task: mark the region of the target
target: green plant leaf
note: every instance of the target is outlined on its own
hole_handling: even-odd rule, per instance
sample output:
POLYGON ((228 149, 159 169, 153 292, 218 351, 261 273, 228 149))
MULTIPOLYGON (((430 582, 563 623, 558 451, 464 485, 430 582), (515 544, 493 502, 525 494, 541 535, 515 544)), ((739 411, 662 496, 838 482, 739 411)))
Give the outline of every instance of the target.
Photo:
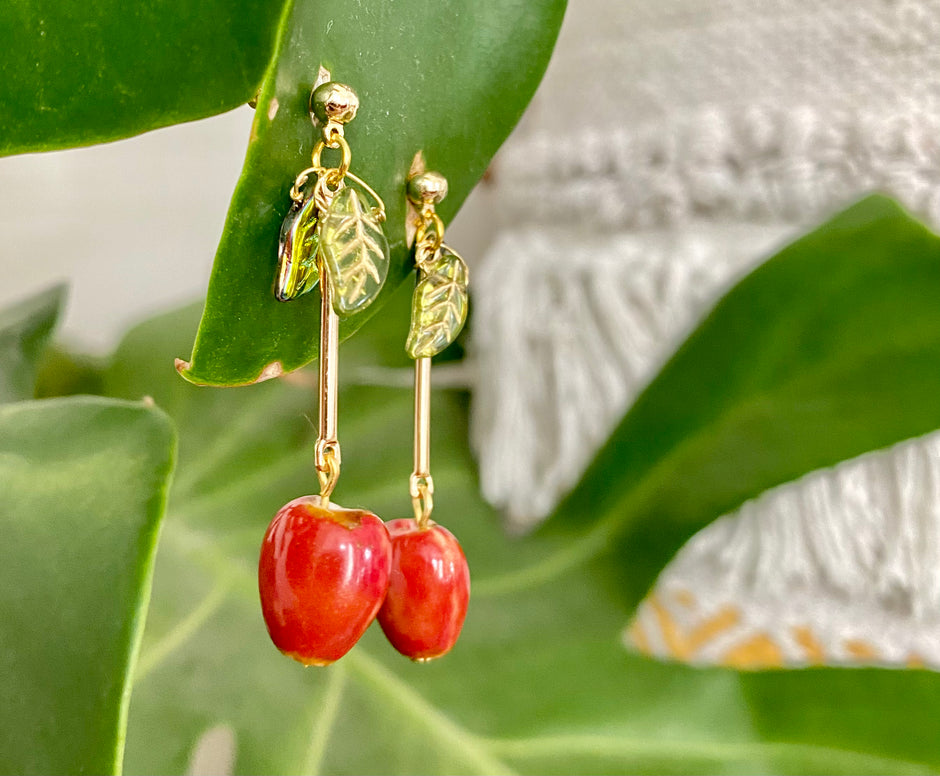
POLYGON ((59 396, 83 394, 94 395, 101 394, 103 390, 102 379, 102 370, 105 362, 101 357, 74 353, 63 347, 54 344, 46 348, 38 364, 34 392, 34 398, 46 398, 59 396))
POLYGON ((575 491, 560 508, 548 529, 564 536, 578 535, 559 553, 502 581, 507 586, 531 584, 539 575, 604 554, 618 575, 625 605, 632 610, 677 549, 701 527, 766 490, 807 473, 940 427, 940 239, 883 196, 867 198, 777 254, 730 290, 634 404, 575 491))
MULTIPOLYGON (((474 587, 465 631, 451 655, 427 665, 415 665, 395 654, 375 627, 345 659, 329 669, 305 669, 278 654, 267 638, 256 597, 256 557, 267 522, 281 504, 317 487, 310 457, 315 433, 305 416, 315 402, 315 383, 305 372, 246 390, 204 391, 171 379, 164 365, 169 355, 188 341, 189 320, 159 319, 129 334, 108 375, 109 390, 126 397, 152 393, 181 426, 180 473, 171 498, 129 727, 128 770, 137 773, 184 772, 201 735, 222 725, 235 738, 234 772, 421 773, 753 773, 930 773, 940 768, 940 677, 930 672, 826 669, 748 674, 659 663, 625 652, 620 635, 630 614, 629 591, 649 583, 646 566, 616 566, 603 552, 580 554, 580 563, 562 562, 591 527, 584 516, 561 529, 522 539, 508 538, 479 496, 466 436, 466 395, 438 390, 433 403, 435 517, 459 536, 470 562, 474 587)), ((924 360, 940 361, 940 338, 933 336, 925 311, 933 286, 938 240, 884 201, 872 199, 745 279, 746 296, 735 290, 681 352, 708 346, 707 331, 738 343, 739 328, 767 335, 782 357, 783 343, 831 359, 821 342, 859 309, 864 320, 891 318, 896 351, 873 349, 870 367, 898 363, 921 342, 924 360), (818 286, 829 307, 801 306, 813 323, 798 327, 788 312, 818 286), (743 305, 739 327, 710 329, 725 305, 743 305), (791 261, 803 278, 785 283, 791 261)), ((411 455, 412 391, 373 383, 408 384, 410 377, 396 332, 407 326, 410 289, 401 288, 386 315, 341 349, 340 433, 345 463, 336 499, 347 506, 367 506, 387 519, 409 515, 407 484, 411 455), (377 361, 392 368, 362 372, 361 365, 377 361), (374 385, 355 384, 362 375, 374 385)), ((714 370, 730 368, 726 387, 733 396, 753 363, 752 381, 772 381, 760 351, 742 350, 742 361, 705 355, 683 385, 703 385, 719 408, 724 395, 714 370)), ((910 433, 917 413, 926 427, 936 409, 908 405, 906 422, 897 422, 896 409, 871 402, 881 445, 910 433)), ((612 521, 630 477, 618 468, 602 485, 613 494, 591 517, 612 521)), ((795 460, 781 438, 758 436, 739 442, 764 459, 795 460)), ((719 468, 694 480, 707 504, 727 483, 727 472, 719 468)), ((904 373, 927 392, 936 374, 919 361, 904 373)), ((880 396, 877 379, 853 385, 857 396, 880 396)), ((824 382, 807 406, 826 403, 833 386, 824 382)), ((683 488, 674 488, 676 510, 694 497, 683 488)), ((665 497, 654 520, 670 520, 665 497)), ((794 470, 818 465, 810 454, 794 470)), ((598 549, 623 551, 612 541, 598 549)))
POLYGON ((385 290, 374 305, 343 323, 344 337, 363 324, 403 280, 412 266, 405 245, 405 179, 415 154, 421 150, 429 167, 447 175, 450 194, 438 209, 446 220, 457 210, 519 118, 541 78, 551 52, 564 10, 564 0, 462 0, 446 3, 368 0, 352 8, 342 0, 297 0, 281 26, 276 60, 262 87, 242 177, 235 192, 210 281, 206 304, 191 361, 178 364, 184 378, 199 384, 228 385, 248 383, 295 369, 316 358, 320 297, 313 293, 285 304, 274 298, 279 229, 291 203, 287 193, 297 174, 307 166, 316 137, 307 110, 309 96, 321 65, 329 69, 333 78, 354 87, 360 98, 360 112, 345 132, 352 150, 352 170, 376 189, 386 202, 391 261, 385 290))
POLYGON ((84 397, 9 404, 0 408, 0 618, 0 769, 5 773, 115 773, 120 771, 132 671, 147 607, 155 546, 173 459, 173 430, 163 412, 135 403, 84 397))
POLYGON ((0 403, 32 398, 39 362, 55 327, 65 296, 65 287, 57 286, 0 311, 0 403))
POLYGON ((3 85, 0 95, 0 155, 73 147, 114 140, 164 126, 218 114, 248 101, 257 91, 274 47, 274 35, 285 0, 204 0, 197 4, 181 0, 101 0, 91 3, 74 0, 8 0, 0 6, 0 26, 7 40, 0 57, 3 85))

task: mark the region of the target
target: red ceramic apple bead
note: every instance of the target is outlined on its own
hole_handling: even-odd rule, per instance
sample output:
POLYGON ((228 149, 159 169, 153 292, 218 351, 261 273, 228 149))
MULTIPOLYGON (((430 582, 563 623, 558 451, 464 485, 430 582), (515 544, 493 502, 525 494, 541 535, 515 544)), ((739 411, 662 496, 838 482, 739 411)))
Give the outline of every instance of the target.
POLYGON ((259 589, 264 619, 273 642, 283 653, 307 665, 325 665, 337 660, 352 648, 373 620, 386 595, 392 554, 390 539, 384 523, 375 515, 365 510, 344 509, 333 504, 322 508, 319 496, 306 496, 294 500, 282 507, 269 525, 262 544, 259 566, 259 589))
POLYGON ((400 653, 414 660, 427 660, 442 656, 453 647, 460 633, 466 614, 469 599, 470 577, 465 556, 456 538, 442 526, 431 523, 422 531, 412 519, 397 519, 386 524, 392 541, 392 564, 388 593, 378 615, 379 622, 387 638, 400 653))

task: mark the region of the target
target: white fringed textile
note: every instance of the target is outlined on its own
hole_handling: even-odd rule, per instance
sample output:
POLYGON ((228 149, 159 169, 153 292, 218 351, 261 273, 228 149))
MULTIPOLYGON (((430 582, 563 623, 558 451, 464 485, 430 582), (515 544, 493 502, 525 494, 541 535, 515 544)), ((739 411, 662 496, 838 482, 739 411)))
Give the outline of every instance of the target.
POLYGON ((704 225, 694 231, 610 235, 606 237, 573 237, 570 233, 546 228, 503 232, 473 277, 474 325, 472 342, 480 376, 474 395, 473 437, 480 452, 481 477, 485 498, 505 509, 514 529, 524 529, 549 513, 559 498, 577 483, 596 450, 639 392, 733 277, 749 266, 775 242, 774 231, 743 226, 721 232, 727 243, 726 251, 714 251, 715 234, 704 225))
POLYGON ((701 531, 675 558, 657 582, 656 592, 641 605, 635 622, 626 634, 628 642, 660 657, 678 657, 697 663, 726 663, 745 666, 865 663, 940 666, 940 432, 813 473, 769 491, 701 531))

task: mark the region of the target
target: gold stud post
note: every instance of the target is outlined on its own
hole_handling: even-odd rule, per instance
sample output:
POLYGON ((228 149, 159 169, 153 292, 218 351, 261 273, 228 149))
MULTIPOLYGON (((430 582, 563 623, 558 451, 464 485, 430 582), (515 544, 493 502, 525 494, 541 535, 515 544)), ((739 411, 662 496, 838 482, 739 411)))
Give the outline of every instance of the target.
POLYGON ((359 107, 359 100, 357 95, 351 87, 335 81, 329 81, 316 87, 311 93, 310 106, 311 111, 316 119, 321 125, 332 121, 342 124, 348 123, 354 119, 359 107))
POLYGON ((448 186, 447 179, 442 175, 434 171, 425 171, 410 178, 407 185, 408 196, 412 203, 418 206, 439 204, 446 196, 448 192, 448 186))

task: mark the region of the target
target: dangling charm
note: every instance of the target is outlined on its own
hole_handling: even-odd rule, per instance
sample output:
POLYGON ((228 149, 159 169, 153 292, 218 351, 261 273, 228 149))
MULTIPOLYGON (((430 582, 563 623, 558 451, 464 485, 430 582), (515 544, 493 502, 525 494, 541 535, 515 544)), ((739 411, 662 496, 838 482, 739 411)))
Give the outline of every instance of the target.
POLYGON ((275 288, 275 295, 279 301, 289 301, 313 289, 319 281, 319 272, 317 266, 317 259, 319 238, 318 229, 318 208, 314 197, 308 197, 306 201, 294 201, 282 224, 280 236, 278 256, 279 265, 275 288))
POLYGON ((444 227, 434 207, 447 194, 447 180, 439 173, 425 172, 410 177, 407 196, 416 209, 418 222, 415 237, 415 261, 419 273, 413 300, 412 321, 406 349, 415 360, 415 427, 414 468, 409 484, 415 518, 393 520, 387 524, 393 549, 388 593, 377 617, 384 633, 397 651, 416 661, 427 661, 444 655, 455 645, 463 625, 469 600, 470 576, 465 556, 454 535, 430 519, 433 506, 433 486, 429 462, 430 428, 430 380, 431 358, 454 340, 466 320, 468 272, 465 262, 443 243, 444 227))
POLYGON ((429 358, 441 352, 454 341, 466 321, 468 302, 467 296, 469 277, 467 265, 461 257, 442 242, 444 227, 433 206, 447 194, 446 178, 435 172, 424 172, 412 177, 408 183, 408 194, 413 203, 420 208, 415 239, 415 261, 419 275, 413 299, 411 327, 406 345, 407 353, 414 359, 429 358))
POLYGON ((282 225, 278 255, 278 270, 274 293, 280 301, 289 301, 313 289, 325 271, 329 272, 334 286, 333 307, 338 315, 345 316, 365 308, 375 299, 387 276, 389 259, 388 243, 382 228, 385 217, 384 203, 374 190, 349 170, 351 151, 344 137, 344 125, 354 118, 358 109, 358 97, 348 86, 328 81, 314 89, 311 101, 314 116, 322 126, 322 138, 313 150, 311 166, 298 175, 290 193, 293 204, 282 225), (339 149, 341 153, 340 165, 334 168, 323 167, 321 159, 325 148, 339 149), (346 179, 353 181, 375 202, 374 206, 367 206, 360 191, 346 185, 346 179), (312 175, 316 179, 312 189, 305 194, 304 190, 312 175))
POLYGON ((391 541, 384 523, 369 511, 342 508, 330 501, 340 473, 341 454, 337 434, 338 315, 362 309, 377 296, 388 270, 388 243, 382 231, 384 204, 371 188, 349 171, 351 153, 342 129, 356 114, 358 99, 350 87, 328 81, 316 87, 311 98, 313 113, 322 128, 322 138, 313 150, 312 165, 298 176, 290 192, 294 204, 282 227, 274 295, 285 302, 321 285, 321 319, 319 365, 319 432, 314 454, 320 494, 297 498, 280 509, 266 531, 259 560, 259 588, 263 615, 271 638, 281 651, 306 665, 326 665, 348 653, 372 622, 386 596, 391 565, 391 541), (325 148, 340 149, 341 159, 338 168, 323 167, 320 159, 325 148), (377 203, 367 208, 359 191, 346 185, 350 178, 377 203), (311 191, 304 196, 303 190, 311 176, 316 176, 311 191))

